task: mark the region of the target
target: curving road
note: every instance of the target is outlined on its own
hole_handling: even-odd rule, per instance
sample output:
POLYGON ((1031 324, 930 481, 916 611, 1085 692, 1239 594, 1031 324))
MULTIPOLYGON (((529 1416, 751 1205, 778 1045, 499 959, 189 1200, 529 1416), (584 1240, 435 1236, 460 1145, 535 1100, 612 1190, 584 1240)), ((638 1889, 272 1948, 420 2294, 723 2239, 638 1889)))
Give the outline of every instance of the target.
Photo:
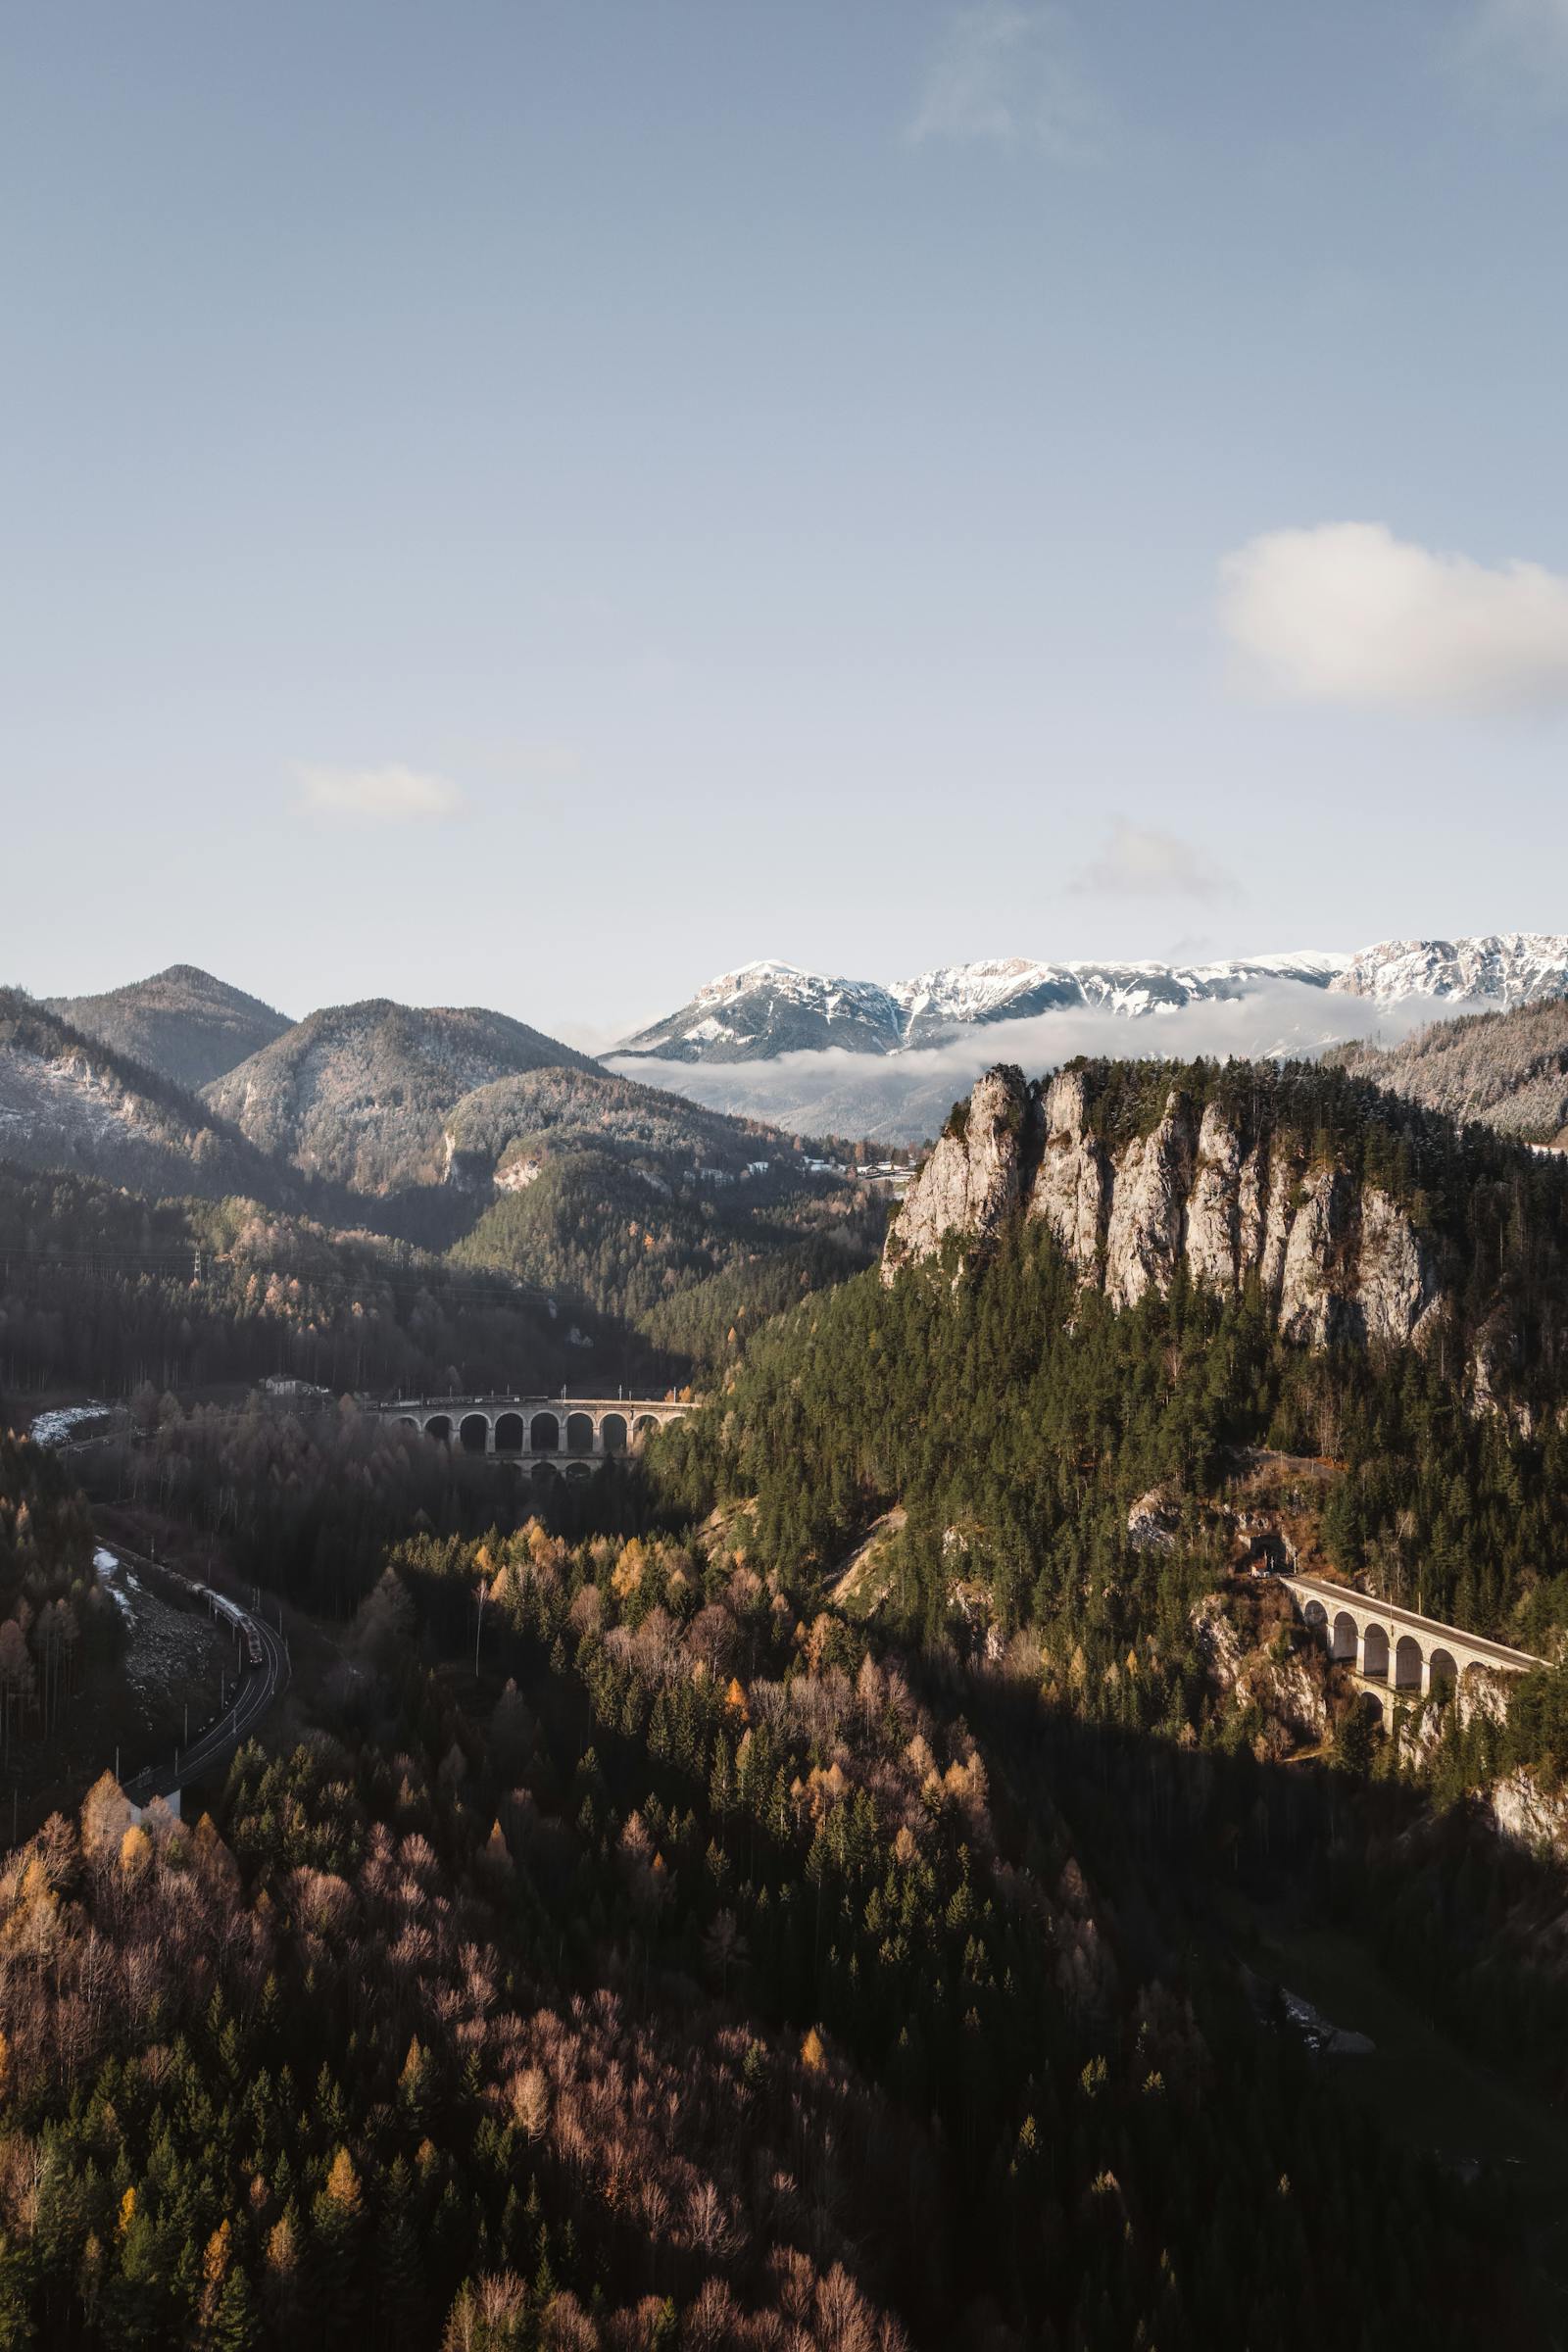
MULTIPOLYGON (((287 1642, 260 1617, 241 1610, 237 1623, 245 1634, 255 1633, 262 1651, 262 1664, 246 1668, 234 1703, 220 1719, 178 1754, 177 1766, 150 1767, 124 1786, 124 1792, 137 1806, 145 1806, 155 1794, 166 1798, 231 1753, 255 1730, 291 1679, 287 1642)), ((198 1580, 185 1577, 166 1562, 153 1560, 111 1537, 102 1540, 122 1560, 200 1590, 198 1580)))

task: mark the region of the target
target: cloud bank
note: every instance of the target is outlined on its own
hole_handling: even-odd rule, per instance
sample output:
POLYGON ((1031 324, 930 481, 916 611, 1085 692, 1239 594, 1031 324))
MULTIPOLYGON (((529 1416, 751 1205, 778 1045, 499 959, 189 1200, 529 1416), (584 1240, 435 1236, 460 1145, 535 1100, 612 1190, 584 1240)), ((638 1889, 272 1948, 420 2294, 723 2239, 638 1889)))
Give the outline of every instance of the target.
POLYGON ((294 769, 300 788, 300 806, 312 813, 367 823, 393 825, 450 819, 463 811, 466 799, 458 786, 445 777, 397 764, 375 767, 346 767, 302 763, 294 769))
POLYGON ((1223 560, 1219 612, 1226 635, 1261 677, 1279 690, 1304 700, 1354 705, 1477 711, 1568 706, 1568 579, 1533 563, 1513 562, 1494 567, 1398 539, 1382 523, 1344 522, 1262 534, 1223 560))
POLYGON ((1035 1077, 1081 1054, 1180 1059, 1311 1055, 1333 1043, 1378 1036, 1388 1044, 1443 1015, 1430 999, 1396 1008, 1298 983, 1276 982, 1255 988, 1240 1001, 1200 1003, 1137 1020, 1097 1008, 1077 1008, 967 1029, 940 1046, 887 1057, 857 1054, 844 1049, 789 1054, 768 1061, 693 1063, 612 1056, 606 1066, 712 1108, 766 1119, 798 1133, 863 1136, 889 1142, 919 1142, 937 1134, 955 1100, 997 1060, 1014 1061, 1035 1077))
POLYGON ((1026 7, 1013 0, 980 0, 980 4, 962 9, 952 20, 933 56, 908 136, 915 142, 937 139, 1035 146, 1059 163, 1094 161, 1101 151, 1106 127, 1105 110, 1077 58, 1073 24, 1065 9, 1053 5, 1026 7))

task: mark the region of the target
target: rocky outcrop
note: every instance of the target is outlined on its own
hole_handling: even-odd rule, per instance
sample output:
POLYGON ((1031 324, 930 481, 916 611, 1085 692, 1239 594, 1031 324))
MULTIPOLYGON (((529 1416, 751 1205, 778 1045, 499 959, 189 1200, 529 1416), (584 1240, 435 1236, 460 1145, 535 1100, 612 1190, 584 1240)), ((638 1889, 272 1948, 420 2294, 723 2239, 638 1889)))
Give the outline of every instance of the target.
POLYGON ((890 1231, 882 1272, 890 1283, 903 1265, 939 1255, 949 1235, 961 1236, 960 1261, 980 1250, 1018 1213, 1045 1224, 1085 1284, 1100 1287, 1116 1306, 1133 1306, 1151 1291, 1164 1295, 1183 1263, 1195 1284, 1231 1296, 1255 1277, 1285 1335, 1312 1347, 1343 1337, 1395 1346, 1425 1338, 1444 1302, 1428 1242, 1401 1203, 1322 1153, 1314 1139, 1272 1124, 1248 1133, 1238 1113, 1216 1098, 1200 1106, 1174 1085, 1145 1131, 1110 1140, 1099 1129, 1089 1073, 1076 1067, 1036 1088, 1006 1065, 987 1073, 947 1129, 912 1186, 890 1231))
POLYGON ((1130 1549, 1166 1552, 1175 1548, 1179 1519, 1179 1498, 1166 1487, 1156 1487, 1135 1499, 1129 1510, 1127 1522, 1127 1539, 1130 1549))
POLYGON ((1103 1240, 1108 1198, 1108 1169, 1104 1154, 1089 1131, 1086 1086, 1081 1072, 1063 1072, 1046 1088, 1043 1108, 1043 1148, 1029 1198, 1029 1216, 1044 1220, 1070 1261, 1088 1273, 1098 1266, 1103 1240))
POLYGON ((1195 1146, 1190 1115, 1173 1093, 1158 1125, 1148 1137, 1125 1144, 1113 1164, 1105 1254, 1104 1289, 1114 1305, 1134 1306, 1151 1288, 1162 1294, 1168 1289, 1183 1250, 1186 1202, 1192 1186, 1195 1146))
POLYGON ((1192 1612, 1191 1623, 1196 1648, 1211 1687, 1241 1713, 1255 1705, 1282 1737, 1264 1742, 1275 1753, 1294 1743, 1320 1740, 1328 1727, 1328 1712, 1321 1667, 1312 1652, 1291 1647, 1283 1649, 1266 1636, 1266 1628, 1253 1628, 1246 1639, 1228 1609, 1224 1596, 1217 1592, 1206 1595, 1192 1612))
POLYGON ((984 1247, 1018 1211, 1024 1200, 1025 1168, 1038 1119, 1032 1092, 1017 1069, 1004 1065, 984 1075, 948 1124, 890 1228, 883 1264, 884 1281, 892 1281, 901 1263, 938 1256, 948 1234, 959 1235, 967 1245, 984 1247))
POLYGON ((1568 1795, 1560 1790, 1547 1790, 1528 1772, 1519 1768, 1493 1786, 1487 1793, 1490 1812, 1499 1833, 1514 1842, 1537 1850, 1548 1848, 1560 1855, 1568 1850, 1568 1795))

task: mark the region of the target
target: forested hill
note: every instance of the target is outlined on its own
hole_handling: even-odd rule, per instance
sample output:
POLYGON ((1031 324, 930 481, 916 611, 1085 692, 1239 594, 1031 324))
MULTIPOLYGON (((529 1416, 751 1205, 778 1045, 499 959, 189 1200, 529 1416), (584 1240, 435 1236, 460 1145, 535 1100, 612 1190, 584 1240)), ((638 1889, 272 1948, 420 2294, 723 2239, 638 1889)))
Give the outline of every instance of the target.
POLYGON ((634 1344, 580 1305, 568 1317, 515 1280, 483 1268, 466 1268, 378 1234, 341 1231, 250 1199, 147 1200, 88 1178, 10 1168, 0 1160, 0 1423, 42 1389, 123 1396, 146 1383, 161 1392, 283 1377, 318 1384, 332 1394, 485 1387, 657 1377, 662 1363, 649 1343, 634 1344))
POLYGON ((57 1014, 18 991, 0 991, 0 1157, 20 1165, 92 1175, 151 1196, 198 1194, 210 1199, 240 1193, 280 1205, 304 1206, 312 1190, 296 1170, 270 1156, 187 1090, 120 1051, 79 1033, 57 1014))
POLYGON ((1406 1100, 1459 1121, 1478 1121, 1502 1134, 1541 1144, 1568 1142, 1568 999, 1559 997, 1502 1011, 1439 1022, 1388 1050, 1364 1045, 1342 1047, 1335 1057, 1343 1067, 1406 1100))
POLYGON ((1253 1286, 1286 1337, 1320 1346, 1337 1340, 1433 1348, 1482 1402, 1504 1387, 1531 1409, 1557 1394, 1568 1357, 1568 1166, 1423 1110, 1338 1070, 1306 1065, 1080 1061, 1035 1086, 1006 1065, 991 1071, 956 1109, 888 1235, 885 1278, 923 1260, 973 1254, 1015 1219, 1045 1226, 1081 1278, 1123 1306, 1169 1288, 1178 1274, 1226 1298, 1253 1286))
POLYGON ((882 1273, 808 1303, 761 1337, 716 1405, 660 1442, 654 1458, 673 1509, 753 1501, 757 1556, 785 1575, 828 1575, 882 1511, 905 1508, 900 1593, 931 1630, 946 1622, 957 1562, 967 1562, 1004 1633, 1032 1620, 1114 1646, 1160 1618, 1159 1579, 1129 1545, 1130 1506, 1156 1486, 1193 1505, 1214 1494, 1240 1446, 1320 1456, 1340 1466, 1324 1524, 1332 1563, 1436 1614, 1541 1648, 1568 1616, 1568 1542, 1553 1500, 1567 1472, 1568 1330, 1563 1265, 1568 1169, 1409 1106, 1339 1072, 1232 1065, 1081 1064, 1042 1088, 1000 1068, 958 1108, 893 1224, 882 1273))
POLYGON ((290 1026, 287 1015, 192 965, 175 964, 146 979, 95 995, 48 1000, 48 1007, 78 1031, 189 1090, 201 1087, 271 1042, 290 1026))
MULTIPOLYGON (((738 1556, 636 1538, 567 1544, 535 1524, 482 1541, 411 1534, 358 1615, 310 1741, 289 1755, 243 1748, 207 1813, 138 1821, 107 1776, 71 1821, 58 1814, 0 1872, 0 1994, 10 2160, 0 2171, 0 2332, 18 2346, 513 2352, 1023 2352, 1023 2347, 1307 2352, 1342 2335, 1364 2347, 1549 2341, 1520 2194, 1397 2146, 1371 2102, 1352 2103, 1274 2009, 1261 2017, 1215 1947, 1205 1883, 1304 1868, 1323 1810, 1298 1779, 1129 1738, 1082 1740, 1031 1690, 967 1686, 839 1621, 802 1611, 738 1556), (483 1684, 466 1669, 474 1590, 485 1592, 483 1684)), ((1487 1989, 1510 2008, 1518 1971, 1487 1989)))
POLYGON ((315 1012, 206 1090, 209 1102, 264 1149, 368 1194, 437 1180, 445 1173, 444 1116, 466 1094, 509 1076, 555 1066, 595 1070, 589 1058, 522 1023, 482 1008, 419 1008, 373 999, 315 1012))

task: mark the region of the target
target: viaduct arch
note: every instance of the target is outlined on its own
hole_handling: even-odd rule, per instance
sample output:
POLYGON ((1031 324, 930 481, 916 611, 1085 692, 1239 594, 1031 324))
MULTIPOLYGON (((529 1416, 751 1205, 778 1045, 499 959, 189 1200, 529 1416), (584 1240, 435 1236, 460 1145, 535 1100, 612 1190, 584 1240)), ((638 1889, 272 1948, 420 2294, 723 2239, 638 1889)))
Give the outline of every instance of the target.
POLYGON ((1331 1658, 1348 1664, 1388 1724, 1398 1706, 1457 1688, 1466 1672, 1477 1667, 1508 1674, 1527 1672, 1545 1662, 1533 1655, 1370 1597, 1312 1576, 1285 1574, 1278 1580, 1290 1591, 1308 1629, 1327 1644, 1331 1658))
POLYGON ((691 1404, 672 1399, 477 1396, 390 1399, 375 1408, 381 1420, 407 1426, 466 1454, 499 1456, 537 1471, 586 1477, 606 1459, 634 1452, 649 1433, 692 1411, 691 1404))

